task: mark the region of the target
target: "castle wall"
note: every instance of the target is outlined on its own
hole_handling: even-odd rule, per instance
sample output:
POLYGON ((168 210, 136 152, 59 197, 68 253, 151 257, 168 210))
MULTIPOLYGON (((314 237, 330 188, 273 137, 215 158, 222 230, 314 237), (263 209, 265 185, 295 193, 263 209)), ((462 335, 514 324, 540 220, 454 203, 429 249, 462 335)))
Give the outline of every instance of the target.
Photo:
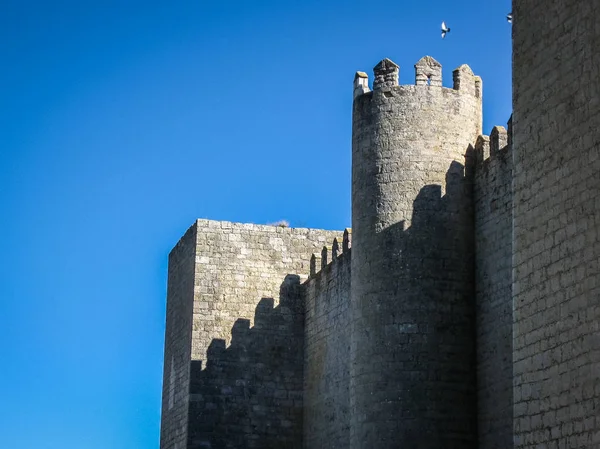
POLYGON ((418 448, 474 447, 476 443, 474 256, 472 186, 464 172, 465 154, 481 132, 481 80, 465 65, 454 71, 454 89, 440 87, 442 67, 430 57, 417 63, 417 86, 398 86, 397 65, 386 59, 376 66, 373 92, 363 93, 362 75, 355 80, 355 97, 353 109, 352 188, 352 324, 350 372, 351 448, 394 448, 402 446, 418 448))
POLYGON ((238 318, 231 329, 231 343, 227 348, 223 339, 214 339, 208 349, 204 370, 192 360, 190 395, 189 448, 220 447, 250 448, 285 447, 301 449, 302 445, 302 368, 303 354, 301 297, 299 277, 295 275, 287 275, 279 293, 279 305, 274 306, 272 298, 262 298, 256 307, 253 327, 248 319, 238 318))
POLYGON ((475 206, 475 271, 477 331, 476 335, 477 347, 478 449, 504 449, 512 447, 513 434, 512 429, 513 418, 512 407, 513 392, 512 387, 512 292, 512 155, 504 127, 495 127, 490 136, 479 137, 475 150, 474 202, 475 206))
POLYGON ((600 29, 598 25, 600 2, 586 0, 514 0, 513 4, 514 208, 514 253, 513 264, 514 324, 515 448, 600 447, 600 265, 600 132, 600 29))
POLYGON ((281 447, 300 448, 302 443, 303 349, 303 309, 300 291, 301 273, 307 278, 311 254, 341 233, 337 232, 202 220, 198 220, 195 253, 195 278, 191 343, 191 374, 189 402, 188 448, 221 447, 281 447))
MULTIPOLYGON (((305 328, 304 445, 304 449, 347 449, 349 445, 349 387, 350 303, 350 250, 346 248, 343 253, 332 259, 331 250, 328 254, 327 265, 309 278, 304 285, 305 295, 305 328)), ((321 262, 321 258, 316 259, 321 262)))
POLYGON ((196 237, 196 226, 191 226, 169 255, 168 268, 166 322, 162 400, 160 443, 160 449, 186 449, 188 410, 188 397, 191 350, 192 315, 194 296, 194 280, 196 237))

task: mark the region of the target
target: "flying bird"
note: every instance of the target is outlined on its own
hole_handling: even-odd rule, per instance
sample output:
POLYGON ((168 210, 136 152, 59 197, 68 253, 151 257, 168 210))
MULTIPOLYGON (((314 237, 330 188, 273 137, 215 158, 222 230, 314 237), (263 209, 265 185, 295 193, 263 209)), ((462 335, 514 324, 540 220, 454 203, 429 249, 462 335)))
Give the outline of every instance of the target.
POLYGON ((442 22, 441 29, 442 33, 441 34, 442 39, 445 38, 446 35, 449 31, 450 33, 450 28, 447 27, 445 23, 446 22, 442 22))
POLYGON ((513 17, 512 12, 510 13, 506 16, 508 23, 512 23, 513 17))

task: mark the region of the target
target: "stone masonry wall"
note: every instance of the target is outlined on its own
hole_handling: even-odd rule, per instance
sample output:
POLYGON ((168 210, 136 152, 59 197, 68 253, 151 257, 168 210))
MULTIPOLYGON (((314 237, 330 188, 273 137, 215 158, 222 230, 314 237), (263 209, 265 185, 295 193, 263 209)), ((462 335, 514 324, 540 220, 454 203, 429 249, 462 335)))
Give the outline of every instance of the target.
MULTIPOLYGON (((335 256, 332 246, 327 249, 326 260, 327 264, 317 272, 304 284, 305 302, 304 429, 304 449, 347 449, 349 445, 349 392, 350 298, 350 249, 345 245, 344 252, 335 256)), ((341 241, 336 241, 337 245, 341 253, 341 241)), ((317 265, 324 259, 317 257, 317 265)))
POLYGON ((352 255, 350 393, 351 426, 349 447, 353 449, 406 447, 428 449, 444 447, 474 448, 476 444, 474 249, 472 182, 465 174, 465 156, 481 132, 481 107, 482 83, 465 64, 453 72, 454 85, 452 89, 422 83, 422 65, 434 68, 432 83, 442 76, 441 66, 430 57, 417 63, 416 85, 392 85, 398 77, 389 75, 397 66, 387 59, 375 67, 374 91, 355 96, 353 107, 352 170, 352 255), (386 73, 378 73, 383 66, 386 73))
POLYGON ((513 0, 514 212, 514 354, 515 448, 600 448, 600 112, 600 3, 596 0, 513 0))
POLYGON ((512 298, 511 294, 512 272, 512 158, 505 128, 495 127, 490 137, 484 136, 479 138, 475 148, 475 168, 474 191, 475 215, 475 257, 477 344, 478 427, 478 449, 504 449, 512 447, 512 298))
POLYGON ((191 365, 190 407, 188 430, 188 448, 220 447, 253 448, 275 447, 300 448, 302 444, 303 349, 303 312, 300 283, 308 274, 311 254, 318 251, 341 232, 296 228, 289 228, 206 220, 197 220, 197 231, 191 365))
POLYGON ((256 307, 253 328, 248 319, 237 319, 233 327, 231 344, 227 348, 223 339, 214 339, 209 347, 205 369, 200 371, 196 361, 192 361, 190 417, 190 447, 233 448, 274 448, 278 447, 301 448, 302 402, 302 368, 303 356, 301 295, 299 277, 295 275, 287 275, 279 295, 279 305, 274 307, 273 300, 264 297, 256 307))
POLYGON ((160 439, 160 449, 186 449, 188 413, 188 398, 191 350, 192 315, 194 296, 194 276, 196 241, 196 226, 191 226, 169 255, 166 318, 166 323, 162 401, 162 413, 160 439))

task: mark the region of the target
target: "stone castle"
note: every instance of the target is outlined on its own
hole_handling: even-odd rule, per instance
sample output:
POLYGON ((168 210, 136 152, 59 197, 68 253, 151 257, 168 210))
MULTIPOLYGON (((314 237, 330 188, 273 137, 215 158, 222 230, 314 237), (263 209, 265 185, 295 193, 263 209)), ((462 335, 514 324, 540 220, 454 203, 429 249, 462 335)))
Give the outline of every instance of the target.
POLYGON ((375 66, 371 91, 367 73, 355 73, 352 119, 352 225, 344 232, 199 220, 191 226, 169 255, 161 440, 160 449, 283 448, 421 449, 600 448, 600 26, 600 2, 585 0, 513 0, 513 114, 505 127, 495 126, 487 136, 482 134, 482 80, 465 64, 453 71, 453 88, 442 87, 442 65, 427 55, 415 65, 415 85, 398 85, 399 66, 387 58, 375 66))

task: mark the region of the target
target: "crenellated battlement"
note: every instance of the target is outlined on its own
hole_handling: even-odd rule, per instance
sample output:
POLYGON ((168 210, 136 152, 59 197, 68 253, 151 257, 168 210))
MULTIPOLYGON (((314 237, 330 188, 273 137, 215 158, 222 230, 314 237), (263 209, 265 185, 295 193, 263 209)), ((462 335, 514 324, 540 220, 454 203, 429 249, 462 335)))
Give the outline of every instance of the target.
POLYGON ((332 262, 332 245, 325 245, 322 250, 321 253, 321 269, 325 268, 327 266, 329 262, 332 262))
POLYGON ((490 157, 497 156, 500 150, 507 146, 507 130, 502 126, 495 126, 490 134, 490 157))
POLYGON ((310 270, 309 279, 316 277, 324 271, 330 270, 334 263, 344 256, 349 256, 351 245, 351 229, 347 227, 344 231, 343 236, 339 236, 334 238, 331 245, 324 245, 320 253, 313 253, 310 260, 310 270))
POLYGON ((347 227, 344 231, 343 238, 343 252, 347 252, 351 247, 352 235, 352 229, 347 227))
POLYGON ((354 82, 354 98, 370 91, 368 84, 368 76, 365 72, 357 71, 355 75, 354 82))
POLYGON ((310 260, 310 267, 309 278, 315 277, 317 273, 320 272, 321 268, 321 254, 315 253, 313 253, 310 260))
POLYGON ((332 249, 332 258, 334 259, 338 257, 343 251, 342 250, 342 245, 340 240, 336 237, 333 242, 332 249))
POLYGON ((489 161, 497 159, 507 152, 509 152, 512 146, 512 140, 511 136, 512 130, 512 115, 508 123, 508 129, 502 126, 494 126, 491 131, 489 136, 485 135, 478 136, 474 149, 475 155, 475 160, 477 165, 488 164, 489 161))
POLYGON ((415 64, 415 81, 416 85, 428 85, 440 87, 442 86, 442 65, 432 57, 428 56, 425 56, 415 64))
POLYGON ((481 77, 475 75, 467 64, 463 64, 453 71, 453 88, 455 89, 474 96, 477 98, 481 98, 482 90, 482 81, 481 77))
POLYGON ((399 75, 399 66, 389 59, 385 58, 376 65, 373 69, 374 73, 373 90, 377 90, 386 87, 393 87, 398 85, 399 75))
POLYGON ((488 135, 480 135, 477 139, 474 150, 475 150, 475 155, 476 163, 479 164, 486 160, 488 160, 490 156, 490 139, 488 135))
MULTIPOLYGON (((424 87, 435 87, 447 90, 452 90, 467 94, 477 98, 481 98, 482 90, 482 81, 480 77, 473 74, 472 70, 468 65, 464 64, 453 71, 453 88, 443 88, 442 65, 431 56, 424 56, 414 65, 415 73, 415 86, 424 87)), ((388 58, 384 58, 373 68, 374 78, 372 91, 369 87, 369 81, 367 73, 360 71, 356 72, 354 79, 354 99, 365 94, 380 91, 388 91, 399 88, 408 87, 408 85, 398 85, 400 66, 388 58)))

